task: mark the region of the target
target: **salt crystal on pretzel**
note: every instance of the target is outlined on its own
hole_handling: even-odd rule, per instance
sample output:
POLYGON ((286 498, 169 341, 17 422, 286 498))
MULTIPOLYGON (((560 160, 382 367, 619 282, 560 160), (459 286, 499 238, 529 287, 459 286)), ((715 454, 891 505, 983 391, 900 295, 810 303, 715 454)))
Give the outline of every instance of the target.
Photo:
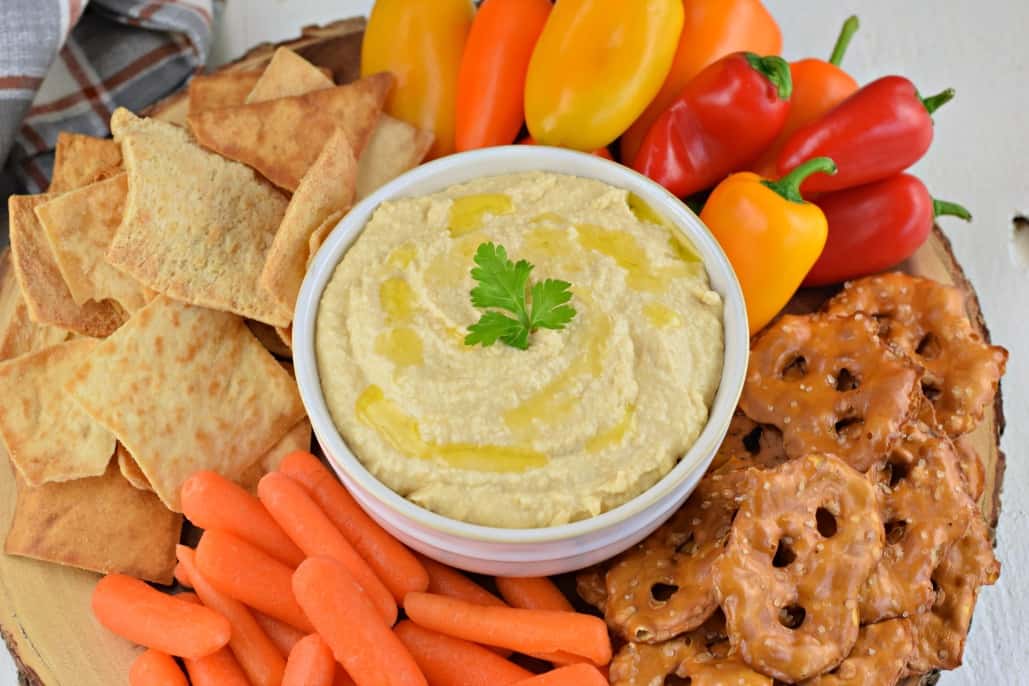
POLYGON ((1006 365, 1007 350, 987 344, 971 325, 965 307, 965 298, 960 290, 931 280, 900 273, 889 273, 848 283, 841 293, 827 303, 826 310, 830 315, 845 316, 862 313, 877 320, 881 337, 926 369, 921 382, 925 394, 935 407, 935 415, 942 429, 952 437, 971 431, 982 418, 985 407, 992 402, 1006 365))
POLYGON ((716 473, 705 476, 682 508, 651 536, 612 562, 606 577, 607 599, 605 614, 608 624, 630 641, 653 643, 661 642, 699 626, 715 612, 717 605, 711 572, 713 563, 722 553, 735 514, 747 488, 747 474, 743 470, 723 474, 716 473))
POLYGON ((716 592, 727 621, 730 642, 746 663, 762 673, 794 683, 820 674, 840 663, 852 651, 859 629, 858 603, 860 590, 882 554, 884 534, 874 484, 835 456, 812 454, 765 472, 750 471, 756 489, 740 504, 727 547, 713 567, 716 592))
POLYGON ((738 411, 732 419, 725 437, 709 468, 710 471, 726 472, 753 467, 763 469, 775 467, 789 459, 785 452, 783 445, 782 433, 774 426, 758 424, 738 411))
POLYGON ((726 684, 749 686, 772 686, 772 679, 755 671, 732 654, 725 634, 724 618, 718 613, 698 628, 680 637, 658 644, 627 643, 612 660, 609 673, 612 686, 651 686, 675 683, 685 683, 694 686, 722 686, 726 684))
POLYGON ((963 537, 953 546, 933 576, 933 581, 938 589, 935 602, 929 611, 912 617, 915 645, 907 667, 909 674, 923 674, 935 669, 953 669, 961 665, 964 648, 979 588, 983 585, 994 584, 999 575, 1000 565, 994 556, 986 524, 981 517, 976 517, 963 537))
POLYGON ((932 574, 954 543, 963 536, 979 510, 966 491, 955 450, 948 438, 931 435, 914 424, 906 428, 904 438, 893 448, 885 462, 868 474, 882 492, 882 514, 886 543, 882 558, 863 588, 860 606, 861 623, 868 624, 896 617, 906 617, 927 610, 933 599, 932 574))
POLYGON ((905 670, 906 661, 913 648, 913 640, 910 621, 905 619, 895 619, 862 627, 851 654, 834 671, 803 682, 801 686, 878 686, 896 684, 905 670))
POLYGON ((776 426, 782 431, 786 451, 792 458, 813 452, 836 453, 859 471, 866 471, 887 452, 899 434, 900 427, 913 410, 918 393, 919 370, 905 357, 887 348, 878 338, 873 320, 859 315, 852 318, 784 315, 753 343, 747 380, 740 402, 741 409, 755 421, 776 426))

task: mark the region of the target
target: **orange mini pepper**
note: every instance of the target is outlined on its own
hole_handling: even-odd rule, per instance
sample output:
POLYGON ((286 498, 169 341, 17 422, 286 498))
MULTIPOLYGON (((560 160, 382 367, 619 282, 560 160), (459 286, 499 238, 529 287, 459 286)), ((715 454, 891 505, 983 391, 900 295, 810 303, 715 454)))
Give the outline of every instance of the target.
POLYGON ((480 7, 472 24, 461 62, 457 86, 456 119, 456 147, 459 151, 514 143, 524 121, 524 85, 532 52, 552 8, 550 0, 486 0, 480 7))
POLYGON ((852 15, 844 23, 829 60, 825 61, 813 57, 791 63, 790 67, 793 83, 793 94, 785 126, 776 140, 753 166, 753 170, 760 175, 773 177, 777 175, 776 164, 779 156, 787 141, 799 128, 817 120, 857 91, 859 86, 855 79, 839 67, 852 37, 859 27, 859 19, 852 15))
POLYGON ((471 0, 377 0, 374 5, 363 38, 360 73, 367 75, 383 71, 392 72, 398 81, 386 101, 386 111, 393 116, 434 134, 435 141, 427 156, 431 159, 452 153, 455 148, 455 117, 458 74, 463 51, 474 13, 471 0))
POLYGON ((782 35, 777 23, 760 0, 684 0, 684 22, 674 59, 662 86, 654 99, 620 139, 621 160, 633 160, 652 124, 680 94, 686 84, 710 64, 734 52, 750 52, 762 55, 779 55, 782 49, 782 35))
POLYGON ((799 188, 804 179, 816 172, 834 174, 837 168, 831 159, 823 157, 807 161, 778 181, 768 181, 749 171, 731 175, 715 188, 699 216, 712 232, 729 258, 743 290, 751 334, 760 330, 778 314, 794 294, 823 250, 828 232, 826 217, 819 207, 802 199, 799 188))
POLYGON ((562 0, 554 6, 533 52, 525 85, 525 115, 530 135, 541 144, 575 149, 589 152, 608 145, 624 132, 644 110, 657 93, 671 66, 683 23, 683 0, 562 0))

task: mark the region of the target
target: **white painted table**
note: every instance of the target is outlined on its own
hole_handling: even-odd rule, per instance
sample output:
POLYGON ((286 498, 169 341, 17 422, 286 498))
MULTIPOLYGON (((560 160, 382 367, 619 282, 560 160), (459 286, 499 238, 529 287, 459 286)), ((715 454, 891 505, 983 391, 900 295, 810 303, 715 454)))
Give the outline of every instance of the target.
MULTIPOLYGON (((864 0, 847 4, 817 0, 766 0, 784 31, 786 57, 828 56, 842 20, 852 11, 859 11, 863 26, 850 47, 845 66, 861 83, 892 72, 907 75, 928 95, 949 86, 956 88, 959 96, 936 115, 936 143, 916 170, 937 196, 964 203, 976 217, 970 226, 950 219, 943 225, 968 276, 977 289, 995 341, 1012 351, 1004 388, 1005 413, 1009 421, 1003 444, 1008 460, 997 551, 1004 567, 1000 582, 982 593, 963 667, 943 677, 946 686, 972 685, 1010 686, 1029 683, 1029 597, 1024 579, 1029 572, 1029 462, 1023 454, 1029 445, 1029 428, 1020 422, 1029 415, 1029 315, 1023 299, 1029 286, 1029 227, 1022 231, 1021 245, 1013 237, 1012 219, 1017 213, 1029 214, 1029 136, 1024 118, 1029 109, 1029 48, 1024 33, 1029 24, 1029 3, 1024 0, 904 0, 864 0)), ((297 34, 301 26, 369 12, 372 0, 229 0, 212 57, 216 63, 234 58, 258 42, 283 40, 297 34)), ((0 651, 0 684, 15 684, 14 668, 6 651, 0 651)))

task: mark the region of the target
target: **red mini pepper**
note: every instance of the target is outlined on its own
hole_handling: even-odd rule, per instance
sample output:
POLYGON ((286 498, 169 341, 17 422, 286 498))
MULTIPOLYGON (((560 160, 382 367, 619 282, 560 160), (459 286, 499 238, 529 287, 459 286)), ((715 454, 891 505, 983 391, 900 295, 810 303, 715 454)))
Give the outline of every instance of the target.
POLYGON ((786 120, 792 88, 789 66, 781 57, 762 57, 749 53, 734 53, 711 64, 690 81, 677 99, 653 124, 632 164, 634 168, 681 197, 712 187, 730 173, 744 169, 770 145, 781 130, 786 120))
POLYGON ((972 217, 965 208, 955 203, 934 199, 921 181, 910 174, 902 174, 878 182, 823 195, 815 201, 828 219, 828 238, 821 255, 804 280, 804 286, 827 285, 883 271, 910 257, 928 238, 936 216, 952 215, 969 221, 972 217))
POLYGON ((777 167, 780 174, 785 174, 807 160, 822 156, 831 157, 837 163, 838 173, 834 176, 819 174, 811 176, 800 189, 806 193, 833 191, 878 181, 900 173, 918 161, 929 148, 933 137, 932 112, 955 96, 951 88, 924 100, 909 79, 898 76, 887 76, 868 84, 819 119, 799 129, 786 143, 778 159, 777 167))

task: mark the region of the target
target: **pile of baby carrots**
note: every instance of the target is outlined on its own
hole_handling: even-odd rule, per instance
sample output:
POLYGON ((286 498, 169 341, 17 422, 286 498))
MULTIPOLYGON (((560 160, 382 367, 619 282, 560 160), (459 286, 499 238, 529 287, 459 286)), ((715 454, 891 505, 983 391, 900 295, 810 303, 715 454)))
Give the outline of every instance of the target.
POLYGON ((573 686, 607 685, 604 669, 613 654, 606 625, 600 618, 578 613, 548 578, 497 578, 501 599, 453 568, 415 555, 370 519, 337 480, 312 454, 296 451, 260 481, 257 498, 215 472, 198 472, 183 485, 182 502, 185 515, 204 532, 196 549, 179 545, 176 580, 194 592, 168 595, 133 577, 112 574, 98 582, 91 601, 98 621, 119 636, 146 648, 131 666, 130 686, 415 686, 573 686), (507 658, 515 652, 551 663, 554 668, 537 676, 507 658))

